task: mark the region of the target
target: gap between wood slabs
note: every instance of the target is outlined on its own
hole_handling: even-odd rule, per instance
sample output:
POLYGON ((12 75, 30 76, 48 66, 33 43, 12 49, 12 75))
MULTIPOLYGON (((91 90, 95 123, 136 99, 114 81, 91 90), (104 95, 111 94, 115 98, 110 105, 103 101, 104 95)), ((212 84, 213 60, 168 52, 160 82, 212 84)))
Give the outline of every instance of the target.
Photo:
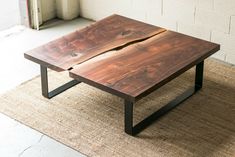
MULTIPOLYGON (((168 31, 168 30, 165 30, 165 29, 160 32, 150 36, 144 38, 138 39, 135 40, 124 44, 116 47, 112 49, 105 51, 95 56, 88 58, 90 59, 84 60, 84 61, 73 66, 66 70, 70 71, 81 65, 91 64, 92 62, 96 62, 107 58, 112 56, 112 57, 119 52, 123 51, 122 50, 137 46, 139 44, 145 44, 143 43, 148 42, 157 37, 159 37, 163 34, 168 31)), ((124 35, 127 35, 125 32, 125 34, 121 33, 124 35)))

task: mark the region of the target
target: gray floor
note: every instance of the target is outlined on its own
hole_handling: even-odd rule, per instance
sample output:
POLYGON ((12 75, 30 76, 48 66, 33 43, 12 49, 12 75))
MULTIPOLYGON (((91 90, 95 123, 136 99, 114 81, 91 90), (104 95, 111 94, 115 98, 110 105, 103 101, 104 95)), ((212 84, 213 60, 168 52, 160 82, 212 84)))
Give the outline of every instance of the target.
MULTIPOLYGON (((23 53, 33 48, 64 35, 75 30, 76 29, 84 27, 92 22, 84 19, 76 19, 76 20, 68 22, 59 21, 49 24, 47 28, 40 31, 31 30, 26 28, 22 26, 16 26, 7 30, 1 31, 0 32, 0 94, 1 94, 7 91, 39 74, 39 66, 24 59, 23 57, 23 53)), ((40 133, 0 113, 0 156, 3 157, 80 157, 84 155, 40 133)))

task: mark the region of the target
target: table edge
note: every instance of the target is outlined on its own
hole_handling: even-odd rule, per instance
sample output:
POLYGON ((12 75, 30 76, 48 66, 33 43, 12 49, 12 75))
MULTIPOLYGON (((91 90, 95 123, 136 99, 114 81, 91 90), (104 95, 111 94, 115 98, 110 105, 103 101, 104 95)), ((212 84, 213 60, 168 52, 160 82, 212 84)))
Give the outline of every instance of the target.
POLYGON ((215 44, 215 47, 212 49, 207 53, 189 64, 180 69, 168 77, 161 81, 156 84, 150 88, 136 96, 132 96, 128 94, 124 93, 109 87, 98 83, 96 82, 75 74, 70 71, 69 72, 69 76, 73 78, 73 79, 77 79, 77 80, 92 86, 101 90, 105 91, 109 93, 130 101, 133 102, 135 102, 148 95, 157 89, 174 79, 182 74, 193 67, 206 59, 213 54, 220 50, 220 46, 219 44, 215 44))
POLYGON ((25 53, 24 54, 24 58, 25 58, 33 62, 46 67, 51 69, 57 72, 68 71, 59 67, 60 66, 53 65, 40 59, 34 57, 29 54, 25 53))

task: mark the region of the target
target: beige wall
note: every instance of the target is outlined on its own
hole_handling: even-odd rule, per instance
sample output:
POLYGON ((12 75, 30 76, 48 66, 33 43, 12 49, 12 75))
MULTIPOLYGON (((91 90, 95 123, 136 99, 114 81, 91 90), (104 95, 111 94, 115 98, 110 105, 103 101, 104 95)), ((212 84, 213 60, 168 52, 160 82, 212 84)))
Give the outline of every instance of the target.
POLYGON ((114 13, 120 14, 126 16, 169 29, 180 32, 207 40, 222 44, 221 45, 221 50, 213 56, 218 59, 234 64, 235 64, 235 0, 119 0, 115 1, 111 0, 80 0, 81 10, 81 16, 92 19, 97 20, 114 13))
POLYGON ((42 21, 46 21, 52 19, 56 17, 56 0, 41 0, 42 14, 42 21))
POLYGON ((56 1, 58 0, 41 0, 42 14, 42 20, 43 22, 54 18, 58 16, 59 17, 63 19, 69 19, 73 17, 76 17, 79 12, 78 5, 79 0, 74 0, 76 1, 69 0, 67 4, 64 0, 56 1), (58 3, 58 4, 55 3, 59 2, 58 3), (59 11, 57 12, 57 9, 59 11))

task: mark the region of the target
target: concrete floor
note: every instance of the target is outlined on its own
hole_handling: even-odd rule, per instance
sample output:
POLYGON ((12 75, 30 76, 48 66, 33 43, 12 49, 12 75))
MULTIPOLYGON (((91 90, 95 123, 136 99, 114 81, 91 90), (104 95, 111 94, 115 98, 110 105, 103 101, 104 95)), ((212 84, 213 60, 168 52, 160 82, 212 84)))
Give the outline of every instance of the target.
MULTIPOLYGON (((39 66, 23 58, 23 53, 31 49, 41 45, 75 30, 75 29, 82 28, 86 26, 92 22, 84 19, 77 19, 69 22, 55 21, 47 25, 47 29, 39 31, 29 29, 22 26, 16 26, 7 30, 1 31, 0 32, 0 94, 5 92, 26 81, 38 75, 39 75, 39 66)), ((85 156, 80 153, 28 127, 0 113, 0 156, 5 157, 78 157, 85 156)))

